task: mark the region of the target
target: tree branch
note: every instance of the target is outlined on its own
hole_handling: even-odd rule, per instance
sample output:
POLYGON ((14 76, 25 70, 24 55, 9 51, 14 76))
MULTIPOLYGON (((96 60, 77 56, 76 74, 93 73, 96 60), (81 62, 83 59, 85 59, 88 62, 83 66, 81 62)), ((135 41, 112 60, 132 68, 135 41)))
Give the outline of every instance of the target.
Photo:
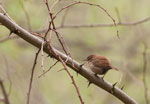
MULTIPOLYGON (((59 29, 68 29, 71 28, 69 29, 83 28, 93 28, 108 27, 112 27, 115 25, 113 23, 107 24, 102 24, 98 23, 100 24, 79 24, 75 25, 71 24, 64 24, 56 27, 57 31, 59 29)), ((133 22, 119 22, 115 24, 118 26, 134 26, 142 24, 146 22, 150 21, 150 17, 146 17, 148 18, 143 19, 133 22)), ((34 32, 42 33, 46 31, 48 29, 43 29, 39 30, 35 30, 34 32)))
POLYGON ((17 36, 8 36, 4 37, 0 39, 0 43, 2 43, 6 41, 12 39, 16 39, 20 37, 17 36))
POLYGON ((27 95, 27 104, 30 104, 30 97, 32 86, 33 79, 35 68, 37 63, 37 59, 40 51, 42 49, 39 48, 38 52, 36 54, 33 65, 30 78, 29 87, 27 95))
MULTIPOLYGON (((82 67, 80 67, 80 63, 76 62, 78 61, 73 60, 64 54, 53 47, 53 51, 54 49, 55 51, 64 61, 68 58, 68 62, 67 60, 66 65, 73 69, 74 71, 79 72, 80 76, 81 75, 97 86, 103 89, 108 92, 114 96, 119 99, 126 104, 137 104, 135 100, 130 97, 124 92, 118 88, 115 87, 112 94, 110 91, 113 87, 112 84, 111 84, 108 82, 98 78, 93 75, 93 73, 85 68, 84 66, 82 67), (74 66, 71 64, 74 63, 74 66)), ((11 31, 15 33, 17 35, 22 38, 29 43, 30 43, 35 46, 39 48, 40 48, 42 44, 42 40, 35 36, 31 34, 27 31, 19 26, 11 20, 6 16, 1 13, 0 14, 0 23, 6 27, 11 31)), ((52 56, 58 60, 60 60, 52 53, 50 53, 49 48, 45 43, 44 45, 44 51, 51 56, 52 56)))

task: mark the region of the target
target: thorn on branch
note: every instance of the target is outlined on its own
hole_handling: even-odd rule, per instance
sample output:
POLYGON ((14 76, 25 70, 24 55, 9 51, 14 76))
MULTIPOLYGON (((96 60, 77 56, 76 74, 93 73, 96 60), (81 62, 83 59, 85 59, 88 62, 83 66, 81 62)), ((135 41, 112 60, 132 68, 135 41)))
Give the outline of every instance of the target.
POLYGON ((7 15, 5 11, 3 14, 5 17, 7 15))
POLYGON ((87 88, 93 83, 89 81, 87 88))
POLYGON ((8 36, 9 38, 11 36, 13 32, 11 30, 8 36))
POLYGON ((10 31, 10 35, 13 33, 18 34, 19 33, 20 34, 21 33, 16 27, 14 30, 10 31))
POLYGON ((84 63, 80 65, 80 68, 82 68, 84 64, 84 63))
POLYGON ((124 88, 124 84, 121 88, 122 91, 124 88))
POLYGON ((29 88, 27 94, 27 104, 31 103, 30 102, 30 96, 32 87, 33 77, 35 69, 35 68, 37 61, 38 56, 41 49, 40 47, 38 51, 36 54, 32 68, 31 76, 30 77, 29 88))
POLYGON ((117 82, 113 84, 111 89, 110 92, 112 95, 114 93, 115 87, 118 82, 117 82))

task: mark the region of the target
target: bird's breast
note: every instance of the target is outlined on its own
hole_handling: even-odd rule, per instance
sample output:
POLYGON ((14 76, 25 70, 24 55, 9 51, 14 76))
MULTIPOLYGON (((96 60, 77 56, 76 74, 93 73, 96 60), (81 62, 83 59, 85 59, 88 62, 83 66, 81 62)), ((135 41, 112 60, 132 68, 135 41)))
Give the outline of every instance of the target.
POLYGON ((103 74, 104 70, 102 68, 94 66, 92 62, 89 62, 88 64, 90 69, 95 73, 97 74, 101 74, 99 75, 103 74))

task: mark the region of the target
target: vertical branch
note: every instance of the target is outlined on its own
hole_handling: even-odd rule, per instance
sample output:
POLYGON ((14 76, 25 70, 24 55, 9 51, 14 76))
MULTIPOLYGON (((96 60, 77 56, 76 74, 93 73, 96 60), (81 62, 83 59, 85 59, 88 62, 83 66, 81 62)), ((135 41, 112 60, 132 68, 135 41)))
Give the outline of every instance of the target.
POLYGON ((147 64, 146 53, 147 47, 145 43, 144 44, 143 58, 143 63, 144 61, 143 70, 143 81, 144 89, 144 93, 146 104, 149 104, 148 93, 148 89, 146 81, 146 74, 147 64))
MULTIPOLYGON (((55 6, 60 0, 56 0, 52 5, 51 8, 49 7, 48 0, 44 0, 45 3, 47 7, 49 15, 53 15, 51 13, 52 10, 55 6)), ((46 40, 47 35, 50 30, 50 34, 49 37, 48 42, 50 42, 52 38, 52 34, 53 30, 52 32, 53 26, 53 25, 50 21, 49 26, 47 32, 45 34, 45 38, 44 39, 46 40)))
MULTIPOLYGON (((78 95, 79 99, 81 103, 81 104, 85 104, 84 103, 81 96, 78 88, 76 83, 75 82, 74 78, 73 77, 69 71, 66 66, 66 64, 62 58, 54 51, 50 43, 51 42, 47 42, 47 44, 50 50, 49 49, 50 53, 52 52, 58 59, 62 64, 67 73, 71 79, 74 86, 78 95)), ((51 10, 48 3, 48 0, 45 0, 45 4, 48 10, 49 16, 51 20, 49 24, 49 27, 46 33, 48 34, 48 32, 54 30, 55 33, 59 41, 63 48, 63 49, 67 56, 69 55, 66 49, 65 48, 63 43, 61 39, 59 33, 58 35, 58 31, 57 33, 56 30, 55 25, 53 19, 53 13, 52 15, 51 10), (54 28, 51 28, 51 24, 52 26, 54 28)), ((57 0, 56 3, 54 3, 55 6, 57 2, 58 2, 57 0)))
POLYGON ((2 92, 4 96, 4 100, 5 104, 10 104, 7 93, 6 92, 5 88, 3 84, 3 82, 0 78, 0 84, 2 91, 2 92))
POLYGON ((48 42, 50 42, 51 39, 52 39, 52 31, 54 31, 65 53, 67 56, 71 56, 70 52, 69 52, 69 50, 66 44, 63 44, 63 41, 65 42, 63 38, 61 38, 60 34, 56 31, 56 28, 53 19, 54 20, 53 14, 51 13, 52 8, 58 3, 59 0, 54 2, 54 3, 51 8, 50 8, 47 0, 45 0, 45 4, 48 10, 49 16, 51 20, 49 24, 49 27, 45 35, 45 38, 46 38, 46 36, 50 30, 50 36, 48 42), (67 48, 65 48, 65 45, 67 48), (63 41, 62 41, 63 40, 63 41))
POLYGON ((120 14, 118 8, 115 8, 116 13, 118 18, 118 23, 120 24, 121 23, 121 19, 120 14))
POLYGON ((41 67, 43 71, 44 72, 45 72, 44 65, 44 55, 43 48, 44 42, 43 40, 41 47, 41 59, 42 57, 41 62, 41 67))
POLYGON ((34 62, 32 69, 31 75, 30 79, 28 92, 27 95, 27 104, 31 103, 30 102, 30 97, 32 85, 34 72, 37 61, 38 56, 40 51, 40 48, 36 54, 34 62))

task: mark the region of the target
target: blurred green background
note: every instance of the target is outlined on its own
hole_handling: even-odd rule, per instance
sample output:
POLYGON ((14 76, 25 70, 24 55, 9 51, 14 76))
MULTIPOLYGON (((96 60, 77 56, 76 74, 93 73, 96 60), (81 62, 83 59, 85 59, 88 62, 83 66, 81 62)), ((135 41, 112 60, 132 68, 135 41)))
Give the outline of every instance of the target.
MULTIPOLYGON (((117 38, 116 31, 116 27, 107 27, 85 28, 78 28, 74 29, 66 28, 59 29, 58 32, 62 34, 67 43, 70 48, 71 53, 74 59, 82 63, 82 60, 86 58, 90 54, 94 54, 107 56, 111 61, 113 65, 120 69, 120 73, 112 70, 107 73, 105 79, 111 83, 114 83, 120 79, 121 73, 123 74, 121 85, 124 85, 124 92, 125 92, 134 99, 140 104, 145 104, 144 92, 144 88, 142 80, 143 64, 143 55, 144 47, 143 42, 148 46, 147 53, 147 69, 146 78, 149 89, 150 87, 150 69, 150 52, 149 48, 150 38, 150 23, 148 20, 147 22, 134 26, 118 26, 119 33, 120 39, 117 38)), ((27 92, 29 84, 29 80, 34 59, 37 49, 28 43, 21 39, 14 39, 0 43, 0 78, 3 79, 6 89, 8 92, 10 84, 8 79, 8 73, 11 80, 12 84, 11 92, 9 97, 11 104, 26 104, 27 92)), ((59 63, 52 69, 42 77, 38 79, 38 76, 42 73, 41 64, 41 54, 38 59, 38 63, 36 67, 31 95, 31 104, 78 104, 80 103, 75 89, 71 83, 70 79, 65 71, 56 72, 64 67, 59 63)), ((25 13, 23 9, 28 13, 30 21, 31 29, 33 31, 40 30, 46 28, 48 15, 47 9, 45 5, 42 0, 1 0, 3 6, 11 18, 15 20, 15 22, 25 29, 29 30, 25 13)), ((150 0, 102 0, 104 1, 96 0, 81 0, 88 2, 98 4, 104 7, 118 23, 118 16, 117 18, 116 8, 118 9, 121 20, 121 22, 127 23, 136 21, 141 20, 150 16, 150 0)), ((73 25, 82 24, 106 24, 113 23, 106 13, 99 9, 95 7, 80 4, 70 8, 66 16, 64 24, 69 24, 73 25)), ((85 104, 123 104, 118 99, 101 89, 92 84, 88 89, 87 87, 88 83, 86 79, 81 76, 77 76, 74 71, 70 70, 74 77, 78 86, 85 104)), ((53 10, 53 13, 72 2, 68 0, 63 0, 57 4, 53 10)), ((57 60, 49 59, 45 53, 44 60, 44 66, 46 70, 57 60)), ((0 24, 0 39, 9 35, 9 30, 0 24)), ((61 12, 55 20, 56 26, 60 26, 65 11, 61 12)), ((61 46, 54 34, 53 37, 52 43, 58 50, 62 51, 61 46)), ((56 0, 49 0, 50 6, 56 0)), ((2 92, 0 92, 0 96, 2 96, 2 92)))

